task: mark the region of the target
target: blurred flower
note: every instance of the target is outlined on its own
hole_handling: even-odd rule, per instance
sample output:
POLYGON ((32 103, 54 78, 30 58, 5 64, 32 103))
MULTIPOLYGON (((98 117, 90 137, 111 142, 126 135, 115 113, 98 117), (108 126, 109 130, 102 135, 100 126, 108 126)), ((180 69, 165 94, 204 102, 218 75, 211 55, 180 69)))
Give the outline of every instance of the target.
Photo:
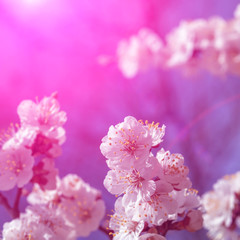
POLYGON ((74 234, 72 234, 76 237, 84 237, 88 236, 91 232, 97 230, 99 226, 100 222, 104 216, 105 212, 105 205, 102 199, 99 191, 93 188, 76 175, 72 174, 69 174, 62 179, 63 180, 57 179, 57 188, 54 190, 42 190, 36 183, 33 189, 32 193, 29 194, 28 198, 28 202, 35 206, 36 205, 43 205, 49 208, 54 210, 58 216, 64 217, 65 224, 69 227, 74 234))
POLYGON ((240 17, 240 4, 238 4, 234 12, 234 17, 239 19, 240 17))
POLYGON ((195 20, 191 21, 182 21, 179 26, 168 34, 166 38, 167 43, 166 47, 168 54, 166 61, 166 67, 175 67, 179 66, 184 67, 187 71, 189 73, 195 72, 201 69, 206 69, 211 72, 215 74, 220 74, 226 71, 225 67, 220 61, 219 55, 219 51, 216 45, 216 39, 225 26, 226 26, 226 22, 222 19, 218 17, 215 17, 208 20, 200 19, 195 20))
POLYGON ((119 44, 117 49, 118 65, 123 74, 128 78, 134 77, 138 72, 146 70, 151 67, 155 67, 159 65, 161 61, 161 56, 162 56, 161 52, 162 50, 163 44, 161 40, 154 32, 146 28, 142 28, 144 29, 139 30, 138 34, 132 36, 127 40, 122 40, 119 44))
POLYGON ((57 216, 54 211, 43 206, 34 206, 36 207, 31 206, 26 209, 26 213, 20 215, 20 218, 15 219, 10 222, 4 224, 3 229, 3 240, 17 240, 26 239, 57 240, 62 239, 71 240, 76 239, 71 236, 72 234, 69 227, 65 224, 65 220, 61 216, 57 216))
POLYGON ((188 74, 196 73, 201 70, 206 70, 215 75, 223 75, 230 73, 240 76, 240 34, 239 25, 240 23, 239 4, 234 13, 234 18, 227 20, 216 16, 209 19, 199 19, 188 21, 181 21, 178 27, 172 30, 166 37, 166 44, 164 45, 162 40, 154 33, 150 30, 144 28, 140 30, 138 34, 130 37, 129 40, 122 40, 117 49, 118 63, 118 67, 127 78, 132 78, 138 73, 153 67, 171 68, 180 67, 188 74))
POLYGON ((204 222, 204 226, 208 231, 208 236, 212 239, 216 240, 225 239, 235 240, 240 239, 239 231, 240 227, 239 225, 240 213, 240 184, 239 186, 240 178, 240 172, 236 172, 238 173, 228 176, 226 176, 215 183, 212 191, 205 193, 202 197, 202 202, 205 212, 203 216, 204 222))
POLYGON ((105 205, 103 201, 100 197, 101 196, 100 192, 93 188, 76 175, 72 174, 69 174, 62 179, 59 189, 62 193, 61 203, 59 204, 61 215, 65 216, 65 219, 68 223, 75 231, 77 236, 87 236, 93 231, 97 230, 99 226, 100 222, 103 218, 105 214, 105 205))

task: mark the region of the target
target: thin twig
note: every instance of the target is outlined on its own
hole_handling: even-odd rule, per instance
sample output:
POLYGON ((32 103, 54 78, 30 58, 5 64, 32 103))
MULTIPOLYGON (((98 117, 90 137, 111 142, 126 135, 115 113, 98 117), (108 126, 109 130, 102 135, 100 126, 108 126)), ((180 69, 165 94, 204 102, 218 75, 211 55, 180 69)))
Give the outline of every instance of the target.
POLYGON ((19 205, 20 199, 22 195, 22 188, 18 188, 18 189, 15 200, 13 207, 14 218, 18 218, 20 213, 19 210, 19 205))
POLYGON ((162 225, 157 227, 158 233, 163 236, 166 236, 168 229, 169 231, 169 224, 170 226, 171 222, 167 221, 162 224, 162 225))
POLYGON ((14 218, 14 212, 12 208, 8 202, 7 198, 0 193, 0 204, 4 206, 11 216, 12 217, 14 218))
POLYGON ((113 239, 113 235, 111 233, 113 232, 109 230, 100 225, 99 228, 99 230, 106 234, 109 238, 109 239, 113 239))

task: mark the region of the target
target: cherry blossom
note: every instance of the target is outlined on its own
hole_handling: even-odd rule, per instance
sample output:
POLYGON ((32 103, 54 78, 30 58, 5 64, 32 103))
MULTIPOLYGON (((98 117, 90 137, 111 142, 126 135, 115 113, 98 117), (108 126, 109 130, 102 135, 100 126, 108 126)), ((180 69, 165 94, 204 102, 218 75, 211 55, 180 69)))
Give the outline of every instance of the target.
POLYGON ((146 166, 138 170, 132 168, 128 170, 110 170, 104 180, 104 185, 109 192, 113 194, 118 195, 125 194, 123 197, 123 201, 125 202, 131 201, 132 198, 135 199, 135 197, 141 199, 149 200, 151 195, 155 193, 156 187, 155 181, 151 180, 156 176, 155 171, 155 163, 158 161, 152 155, 148 160, 146 166))
POLYGON ((122 203, 122 199, 121 197, 116 200, 115 205, 115 211, 114 215, 111 215, 111 218, 109 224, 109 228, 113 230, 114 230, 113 237, 114 240, 123 240, 121 239, 130 240, 138 240, 141 233, 144 227, 144 221, 135 221, 131 220, 131 217, 128 217, 125 212, 125 209, 122 203))
POLYGON ((106 177, 104 183, 105 187, 109 190, 110 193, 119 195, 123 193, 125 193, 124 197, 127 198, 131 198, 131 195, 136 194, 137 196, 140 195, 139 198, 143 198, 147 199, 148 198, 154 193, 156 188, 155 183, 153 180, 146 180, 141 177, 138 171, 134 170, 130 173, 126 172, 127 171, 121 170, 117 171, 111 170, 106 177))
POLYGON ((153 123, 155 122, 150 123, 147 121, 145 121, 145 123, 142 121, 138 121, 141 123, 144 125, 145 125, 145 127, 149 132, 150 135, 152 139, 152 147, 156 147, 163 141, 163 137, 165 134, 165 130, 166 126, 164 125, 163 124, 160 128, 159 125, 159 123, 153 123))
POLYGON ((31 151, 25 148, 21 148, 17 149, 11 149, 4 151, 0 151, 0 190, 5 191, 9 190, 13 188, 17 185, 20 189, 22 187, 30 181, 33 175, 32 166, 33 168, 34 161, 33 157, 31 155, 31 151))
POLYGON ((240 19, 240 4, 238 4, 234 12, 234 16, 236 19, 240 19))
POLYGON ((57 100, 57 95, 58 94, 54 93, 49 97, 45 97, 38 103, 34 103, 33 101, 29 100, 25 100, 20 103, 17 110, 20 120, 22 126, 28 126, 41 128, 41 130, 46 131, 50 130, 54 127, 59 127, 63 125, 66 121, 66 113, 62 111, 60 111, 60 106, 57 100))
POLYGON ((221 43, 221 47, 220 51, 222 62, 224 63, 226 70, 234 74, 239 75, 240 73, 239 67, 240 65, 240 48, 239 44, 240 38, 240 29, 239 31, 240 18, 236 19, 234 19, 228 22, 227 25, 221 33, 220 39, 221 43))
MULTIPOLYGON (((239 236, 238 232, 233 231, 228 228, 229 227, 222 226, 210 226, 209 224, 209 228, 211 227, 211 229, 207 234, 210 239, 217 240, 227 239, 228 240, 240 240, 240 236, 239 236)), ((239 226, 238 227, 239 229, 239 226)))
MULTIPOLYGON (((100 148, 104 156, 108 158, 107 163, 110 170, 104 180, 104 185, 108 191, 116 196, 123 195, 115 201, 115 212, 110 218, 109 228, 113 230, 113 239, 137 239, 166 239, 160 234, 165 234, 170 229, 196 231, 202 228, 202 212, 198 209, 200 206, 200 200, 195 189, 189 189, 191 186, 191 180, 187 177, 189 170, 184 164, 184 157, 180 154, 172 154, 162 148, 155 157, 151 150, 162 142, 165 131, 165 124, 160 129, 159 124, 138 121, 132 117, 126 117, 123 123, 119 123, 115 127, 111 126, 107 136, 103 138, 102 143, 100 148), (124 152, 129 150, 117 145, 118 141, 121 145, 124 141, 116 139, 118 129, 128 133, 136 132, 136 127, 145 133, 149 142, 147 151, 137 152, 139 157, 132 158, 131 154, 124 152), (156 229, 156 232, 148 232, 152 229, 156 229), (136 163, 140 158, 141 162, 136 163), (122 158, 128 156, 123 160, 122 158), (127 125, 128 122, 132 123, 127 125)), ((137 149, 139 137, 132 143, 136 143, 133 150, 137 149)), ((120 134, 121 138, 128 134, 120 134)), ((125 145, 129 145, 130 139, 125 145)))
POLYGON ((191 187, 191 182, 187 176, 189 171, 188 167, 184 165, 184 159, 182 155, 180 154, 172 154, 168 151, 165 152, 164 149, 160 149, 162 150, 158 151, 157 156, 156 156, 162 169, 163 169, 163 176, 159 175, 160 178, 162 178, 172 185, 174 189, 179 190, 191 187))
POLYGON ((169 33, 167 37, 167 48, 170 49, 171 55, 170 59, 167 61, 167 65, 173 67, 183 65, 189 73, 200 70, 201 69, 205 69, 215 74, 221 74, 226 72, 225 66, 221 59, 220 52, 221 47, 219 45, 221 39, 219 37, 226 26, 226 22, 224 19, 217 17, 213 17, 208 20, 199 19, 191 21, 185 21, 181 22, 179 27, 175 30, 169 33), (175 60, 175 62, 171 61, 184 49, 188 46, 192 46, 188 48, 188 53, 185 58, 181 61, 175 60), (174 46, 173 41, 174 37, 179 37, 180 41, 178 47, 174 46))
MULTIPOLYGON (((22 239, 57 240, 61 239, 74 240, 79 237, 86 237, 99 228, 101 222, 105 214, 105 205, 102 199, 100 191, 92 187, 76 174, 69 174, 60 180, 53 158, 61 153, 60 145, 65 141, 65 131, 62 126, 66 120, 66 113, 61 111, 55 94, 50 97, 46 97, 38 103, 27 100, 22 102, 18 108, 21 125, 17 129, 11 128, 2 140, 0 152, 0 190, 5 191, 17 187, 21 188, 29 182, 33 183, 32 191, 24 190, 18 192, 13 208, 5 202, 8 209, 16 219, 4 224, 2 235, 4 240, 22 239), (27 200, 31 205, 26 208, 25 213, 19 214, 18 208, 19 196, 24 192, 27 196, 27 200)), ((158 147, 162 143, 165 132, 165 125, 159 127, 159 123, 138 121, 134 117, 128 116, 123 122, 110 127, 107 135, 102 140, 100 150, 107 159, 107 164, 110 169, 104 181, 104 185, 110 193, 123 196, 117 199, 115 205, 115 213, 110 217, 109 228, 114 240, 165 240, 165 234, 169 229, 196 231, 202 227, 202 214, 199 208, 199 199, 196 191, 189 189, 191 182, 187 176, 189 170, 184 164, 184 157, 180 154, 171 154, 163 149, 157 152, 156 158, 151 149, 158 147)), ((224 180, 214 188, 225 189, 232 195, 230 200, 225 196, 222 207, 230 206, 231 211, 226 214, 224 221, 217 211, 218 220, 227 230, 221 234, 225 234, 232 223, 239 227, 240 221, 239 215, 240 187, 235 181, 239 181, 240 175, 236 175, 224 180), (231 188, 227 187, 231 181, 231 188)), ((208 234, 212 235, 215 228, 208 234)), ((1 201, 5 201, 3 195, 1 201)), ((205 207, 207 213, 209 207, 205 207)))
POLYGON ((61 150, 60 145, 64 144, 65 138, 65 131, 62 126, 66 121, 66 114, 64 111, 60 111, 60 106, 57 100, 57 95, 53 93, 50 97, 46 97, 42 99, 39 103, 35 103, 30 100, 25 100, 20 103, 17 110, 20 120, 21 124, 21 128, 25 128, 29 129, 35 133, 35 137, 33 142, 28 147, 32 149, 33 155, 45 154, 49 157, 56 157, 61 154, 61 150))
POLYGON ((28 197, 28 202, 34 205, 43 204, 54 209, 57 213, 59 215, 64 217, 66 225, 69 226, 77 237, 84 237, 88 236, 91 232, 97 230, 99 226, 100 222, 104 216, 105 212, 105 205, 101 197, 100 192, 83 181, 81 178, 74 174, 69 174, 62 179, 57 179, 57 188, 54 190, 43 190, 35 183, 33 191, 28 197))
POLYGON ((68 199, 62 199, 61 206, 62 210, 63 209, 62 213, 65 217, 65 219, 69 226, 71 226, 74 230, 77 236, 85 237, 89 236, 92 231, 96 231, 98 229, 100 222, 104 216, 105 212, 105 205, 103 201, 101 199, 93 201, 89 201, 88 196, 87 194, 84 196, 79 197, 79 196, 72 200, 68 199))
POLYGON ((99 226, 100 222, 104 216, 105 212, 105 206, 104 202, 100 198, 101 195, 100 192, 93 188, 88 184, 87 184, 80 178, 76 175, 70 174, 63 178, 59 189, 62 191, 63 196, 61 200, 60 208, 63 210, 62 214, 64 215, 66 220, 70 226, 74 228, 77 236, 87 236, 93 231, 97 230, 99 226))
POLYGON ((17 124, 16 123, 16 128, 12 123, 9 128, 6 132, 4 132, 2 139, 2 150, 15 149, 24 147, 29 148, 33 143, 36 137, 36 132, 35 130, 31 128, 27 128, 21 127, 17 124))
POLYGON ((194 232, 201 229, 203 225, 202 211, 195 209, 193 209, 189 211, 184 219, 184 227, 187 231, 192 232, 194 232))
POLYGON ((58 175, 58 169, 55 168, 55 163, 54 159, 48 158, 43 158, 45 159, 41 159, 41 160, 37 165, 33 167, 33 171, 34 175, 31 181, 31 182, 36 183, 37 183, 44 189, 52 190, 56 188, 56 178, 58 175))
MULTIPOLYGON (((169 67, 171 67, 184 64, 190 60, 194 55, 198 56, 194 53, 196 47, 197 50, 197 46, 195 45, 197 41, 201 40, 200 38, 196 36, 197 32, 200 28, 206 28, 206 21, 201 19, 197 21, 191 22, 184 21, 180 23, 180 25, 169 33, 166 38, 167 42, 167 50, 169 55, 166 64, 169 67), (178 39, 178 41, 175 40, 178 39)), ((207 47, 210 43, 208 41, 203 44, 207 47)))
POLYGON ((240 51, 239 44, 240 36, 239 25, 240 23, 239 4, 234 12, 234 16, 231 20, 226 20, 220 17, 215 16, 208 19, 198 19, 185 21, 181 21, 180 24, 166 35, 165 40, 166 44, 154 33, 151 30, 141 29, 137 35, 132 35, 127 42, 127 40, 122 40, 117 48, 118 66, 124 75, 128 78, 134 77, 138 73, 146 70, 154 66, 165 68, 181 67, 186 74, 192 74, 200 71, 201 70, 206 70, 213 74, 222 76, 228 73, 239 75, 240 73, 240 51), (154 42, 150 48, 150 35, 154 42))
POLYGON ((205 193, 202 197, 202 201, 203 207, 205 212, 203 216, 204 222, 204 227, 208 230, 208 234, 211 238, 215 240, 222 239, 227 239, 236 240, 240 239, 239 231, 240 227, 239 225, 240 211, 239 207, 240 201, 240 189, 239 185, 240 179, 240 171, 235 174, 229 175, 217 181, 214 185, 212 191, 205 193))
POLYGON ((59 134, 61 135, 57 135, 52 138, 51 137, 47 137, 41 133, 38 133, 33 143, 30 147, 30 148, 35 156, 38 155, 45 155, 48 157, 56 158, 57 157, 60 155, 61 155, 61 149, 59 145, 60 145, 65 141, 59 141, 58 138, 65 135, 65 132, 63 128, 61 128, 59 129, 63 132, 59 134))
MULTIPOLYGON (((48 190, 41 188, 39 184, 35 183, 33 186, 31 193, 27 196, 27 201, 32 205, 47 205, 54 206, 56 207, 61 201, 61 199, 59 191, 58 192, 57 188, 53 190, 48 190)), ((60 185, 58 184, 60 180, 61 179, 57 179, 57 185, 60 185)))
POLYGON ((28 206, 26 210, 27 217, 28 216, 30 216, 30 220, 32 218, 37 218, 37 222, 46 226, 54 237, 51 238, 53 239, 70 239, 75 239, 75 234, 73 230, 68 226, 66 224, 65 220, 53 209, 48 207, 42 206, 28 206))
POLYGON ((198 191, 194 189, 189 189, 185 188, 184 190, 178 191, 175 190, 170 193, 170 196, 177 201, 177 205, 178 205, 176 213, 180 215, 182 215, 186 212, 190 210, 199 208, 201 204, 200 199, 201 198, 197 195, 198 193, 198 191))
POLYGON ((161 40, 154 32, 149 29, 144 28, 139 30, 138 34, 132 36, 127 40, 123 40, 119 43, 117 51, 118 63, 119 69, 121 69, 124 75, 129 78, 134 77, 139 71, 143 71, 150 67, 158 66, 161 61, 161 52, 163 44, 161 40))
POLYGON ((100 145, 100 149, 103 155, 108 158, 107 163, 110 168, 115 169, 128 169, 131 167, 137 168, 141 168, 145 163, 146 159, 148 159, 150 151, 152 144, 152 140, 151 136, 148 131, 141 123, 137 121, 134 117, 129 116, 124 118, 124 122, 118 124, 109 128, 108 135, 102 139, 102 144, 100 145))
POLYGON ((5 223, 3 227, 3 240, 20 240, 25 239, 32 240, 30 239, 43 240, 57 240, 61 239, 72 240, 76 239, 73 232, 71 230, 65 223, 63 219, 59 216, 57 216, 55 212, 50 209, 45 208, 41 206, 36 207, 29 207, 26 209, 26 213, 20 215, 20 218, 14 220, 8 223, 5 223))
POLYGON ((156 192, 156 193, 152 195, 150 201, 141 201, 136 204, 136 203, 129 204, 126 208, 127 213, 133 216, 132 218, 133 220, 139 222, 137 221, 143 220, 149 224, 149 226, 157 225, 158 226, 162 225, 163 223, 169 219, 170 215, 174 214, 176 212, 177 208, 177 202, 167 194, 163 194, 159 193, 156 192))
POLYGON ((30 221, 25 217, 23 217, 19 219, 15 219, 10 222, 6 222, 3 226, 2 239, 5 240, 20 240, 24 239, 29 240, 34 239, 38 239, 40 240, 39 236, 43 236, 40 238, 44 240, 51 239, 49 230, 45 225, 32 221, 30 221), (32 224, 30 225, 29 226, 29 221, 32 224))

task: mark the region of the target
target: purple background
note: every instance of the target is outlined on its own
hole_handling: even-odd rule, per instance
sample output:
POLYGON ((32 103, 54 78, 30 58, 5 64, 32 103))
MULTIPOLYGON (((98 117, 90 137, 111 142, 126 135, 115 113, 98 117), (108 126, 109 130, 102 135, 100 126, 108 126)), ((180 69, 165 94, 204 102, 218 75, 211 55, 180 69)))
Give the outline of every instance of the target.
MULTIPOLYGON (((116 197, 110 195, 103 187, 102 182, 108 170, 99 149, 102 137, 106 135, 109 127, 123 121, 125 116, 130 115, 140 119, 158 122, 167 126, 166 133, 162 146, 166 149, 183 154, 190 173, 194 188, 198 189, 200 194, 211 189, 213 183, 225 174, 234 173, 240 169, 240 77, 228 76, 221 78, 204 73, 188 78, 176 69, 169 71, 151 70, 129 80, 122 75, 113 61, 107 66, 99 65, 97 59, 100 54, 114 56, 117 44, 121 39, 135 33, 142 27, 149 27, 163 37, 184 19, 207 18, 217 14, 227 19, 231 18, 239 0, 200 0, 196 1, 180 0, 43 0, 0 0, 0 108, 1 112, 0 129, 7 128, 10 122, 18 122, 16 110, 20 100, 46 96, 57 90, 62 108, 67 112, 68 120, 66 126, 67 140, 63 147, 63 154, 56 162, 62 176, 71 173, 76 173, 93 186, 101 190, 109 213, 112 208, 116 197)), ((205 239, 205 232, 183 233, 170 233, 168 239, 205 239)), ((102 240, 107 239, 102 233, 97 232, 86 238, 102 240)), ((0 208, 1 224, 9 219, 4 209, 0 208)), ((14 192, 10 191, 7 195, 12 199, 14 192)))

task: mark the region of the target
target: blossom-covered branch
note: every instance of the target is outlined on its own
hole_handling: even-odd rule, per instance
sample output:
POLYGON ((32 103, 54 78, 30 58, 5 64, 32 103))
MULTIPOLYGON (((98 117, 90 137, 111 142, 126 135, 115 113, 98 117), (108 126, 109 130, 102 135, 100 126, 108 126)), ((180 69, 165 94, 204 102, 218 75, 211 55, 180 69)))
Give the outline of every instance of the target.
POLYGON ((115 213, 111 216, 109 227, 115 232, 112 234, 114 240, 124 239, 129 240, 158 239, 163 240, 168 230, 180 230, 184 229, 192 232, 198 230, 202 227, 202 215, 199 209, 200 203, 197 191, 191 188, 191 182, 187 175, 189 170, 184 164, 184 157, 180 154, 172 154, 162 148, 155 156, 151 150, 159 146, 163 140, 165 132, 165 126, 153 123, 138 121, 133 117, 130 116, 125 118, 123 122, 109 128, 108 134, 102 139, 102 143, 100 147, 102 153, 107 159, 107 164, 110 169, 104 181, 104 185, 108 191, 118 197, 115 203, 115 213))
POLYGON ((145 71, 151 67, 170 68, 180 67, 184 69, 187 74, 194 73, 200 70, 205 70, 210 72, 215 75, 224 75, 228 73, 234 74, 240 76, 240 5, 238 5, 234 13, 234 19, 226 20, 220 17, 213 17, 207 20, 203 19, 199 19, 187 21, 182 21, 179 26, 169 33, 166 37, 165 44, 163 40, 155 33, 149 29, 144 28, 139 30, 137 34, 130 37, 129 39, 120 41, 117 50, 117 63, 119 68, 126 78, 131 78, 140 72, 145 71))
POLYGON ((12 189, 18 187, 16 198, 12 207, 10 206, 6 197, 0 194, 0 202, 9 212, 13 219, 11 222, 6 222, 3 227, 2 238, 4 240, 36 239, 37 240, 75 240, 79 237, 86 237, 93 231, 98 230, 101 221, 105 214, 105 205, 101 197, 101 193, 82 180, 79 176, 72 174, 67 175, 62 179, 59 178, 58 171, 55 167, 55 160, 62 153, 61 146, 66 138, 63 126, 67 119, 65 112, 60 110, 60 106, 58 102, 56 92, 49 97, 45 97, 40 101, 34 102, 30 100, 25 100, 20 103, 17 110, 20 120, 20 125, 11 125, 9 129, 1 136, 0 163, 0 191, 7 191, 12 189), (27 196, 27 200, 30 205, 26 208, 24 213, 20 213, 19 208, 19 204, 20 200, 23 195, 27 196), (27 184, 32 184, 32 190, 24 189, 27 184))

